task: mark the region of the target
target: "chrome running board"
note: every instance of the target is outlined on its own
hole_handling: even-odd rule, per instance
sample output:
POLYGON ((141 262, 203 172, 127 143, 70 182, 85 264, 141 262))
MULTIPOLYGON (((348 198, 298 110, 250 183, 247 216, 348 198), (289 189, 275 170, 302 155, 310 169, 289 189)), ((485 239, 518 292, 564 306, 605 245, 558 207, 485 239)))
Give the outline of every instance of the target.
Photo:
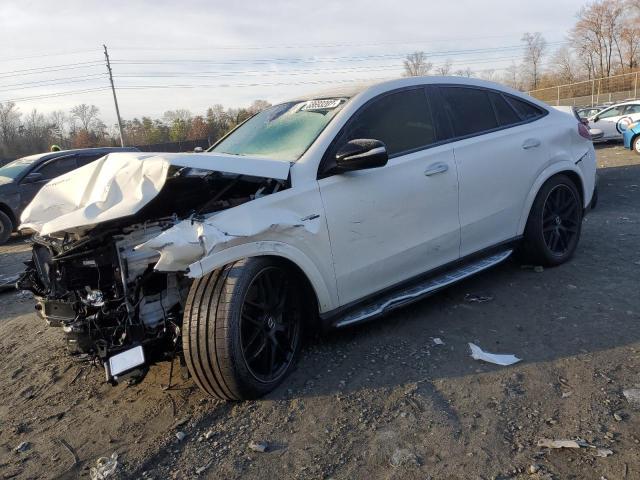
POLYGON ((395 291, 355 311, 351 312, 335 323, 335 327, 340 328, 367 320, 393 309, 415 301, 436 291, 496 265, 507 259, 512 253, 511 249, 484 257, 454 268, 440 275, 429 278, 402 290, 395 291))

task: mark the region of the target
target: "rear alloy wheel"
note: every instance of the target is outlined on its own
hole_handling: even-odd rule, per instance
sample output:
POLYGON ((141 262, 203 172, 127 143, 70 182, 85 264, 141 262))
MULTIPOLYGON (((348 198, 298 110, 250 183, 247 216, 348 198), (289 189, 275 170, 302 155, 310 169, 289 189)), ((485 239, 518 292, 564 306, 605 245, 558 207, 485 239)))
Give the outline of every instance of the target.
POLYGON ((300 288, 301 283, 296 274, 275 259, 265 258, 249 258, 224 267, 194 282, 185 308, 183 342, 186 363, 196 383, 210 395, 226 400, 256 399, 274 389, 288 374, 295 362, 302 338, 302 326, 303 298, 300 288))
POLYGON ((580 237, 583 214, 581 197, 573 181, 564 175, 557 175, 548 180, 541 189, 532 207, 525 231, 522 252, 525 260, 532 263, 553 266, 566 262, 574 253, 580 237))
POLYGON ((10 218, 3 212, 0 211, 0 245, 6 243, 10 236, 12 231, 13 225, 10 218))

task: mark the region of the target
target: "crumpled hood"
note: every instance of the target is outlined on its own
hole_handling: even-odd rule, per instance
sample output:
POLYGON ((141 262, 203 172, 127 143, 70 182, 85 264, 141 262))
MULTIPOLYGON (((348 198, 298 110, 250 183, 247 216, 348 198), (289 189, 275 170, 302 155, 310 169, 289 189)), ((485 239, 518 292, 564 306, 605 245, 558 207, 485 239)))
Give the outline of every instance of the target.
POLYGON ((113 153, 82 167, 52 180, 43 187, 23 212, 19 229, 31 229, 43 235, 96 224, 135 214, 159 194, 165 183, 170 165, 284 180, 289 176, 290 163, 285 161, 212 153, 192 154, 142 153, 113 153))

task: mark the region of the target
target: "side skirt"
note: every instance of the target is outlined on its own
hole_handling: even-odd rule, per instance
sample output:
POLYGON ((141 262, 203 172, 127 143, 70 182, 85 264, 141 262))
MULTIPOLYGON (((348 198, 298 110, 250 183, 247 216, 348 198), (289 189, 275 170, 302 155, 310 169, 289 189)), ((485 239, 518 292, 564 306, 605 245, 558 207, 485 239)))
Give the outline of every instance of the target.
POLYGON ((506 260, 513 252, 513 241, 507 243, 466 259, 456 262, 452 265, 438 269, 426 275, 397 287, 391 288, 355 303, 321 315, 322 324, 326 328, 342 328, 377 318, 397 308, 402 307, 431 295, 444 288, 494 266, 506 260))

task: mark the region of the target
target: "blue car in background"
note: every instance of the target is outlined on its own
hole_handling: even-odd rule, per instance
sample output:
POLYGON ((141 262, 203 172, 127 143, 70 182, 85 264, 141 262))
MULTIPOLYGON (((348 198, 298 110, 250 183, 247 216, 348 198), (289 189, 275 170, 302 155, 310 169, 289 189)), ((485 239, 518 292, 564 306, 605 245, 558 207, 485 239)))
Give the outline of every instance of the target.
POLYGON ((636 122, 631 124, 627 127, 623 133, 624 147, 630 149, 634 151, 640 155, 640 122, 636 122))

